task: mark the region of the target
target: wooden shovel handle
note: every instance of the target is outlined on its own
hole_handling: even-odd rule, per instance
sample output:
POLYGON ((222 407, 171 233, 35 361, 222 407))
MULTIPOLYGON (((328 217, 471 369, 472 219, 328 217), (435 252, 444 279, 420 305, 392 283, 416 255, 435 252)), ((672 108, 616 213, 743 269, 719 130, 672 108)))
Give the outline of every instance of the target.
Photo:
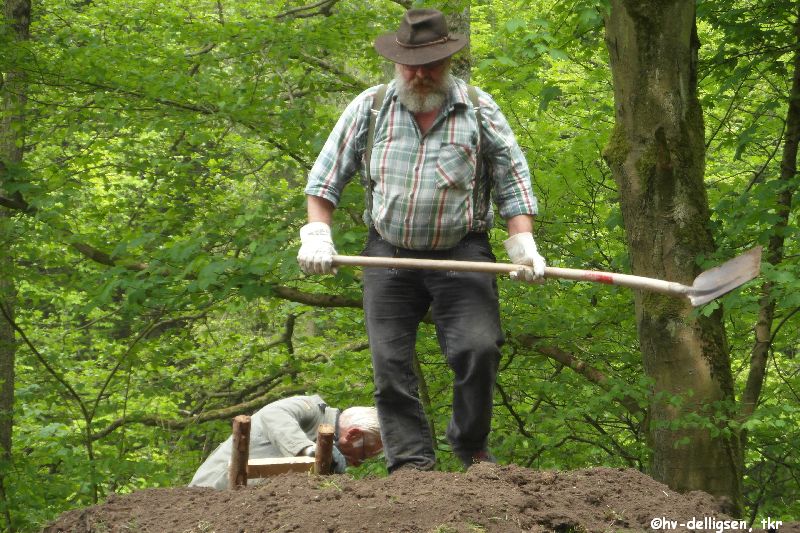
MULTIPOLYGON (((435 270, 478 272, 500 274, 508 274, 528 267, 522 265, 502 263, 404 258, 333 255, 333 262, 334 266, 356 266, 378 268, 420 269, 435 270)), ((598 271, 551 267, 546 267, 544 277, 549 278, 557 278, 578 281, 586 281, 623 286, 675 295, 687 295, 693 288, 679 283, 638 276, 598 271)))
POLYGON ((507 274, 526 267, 517 265, 502 263, 447 260, 416 259, 412 258, 377 257, 333 255, 333 262, 334 266, 354 266, 388 268, 437 270, 469 272, 479 272, 501 274, 507 274))

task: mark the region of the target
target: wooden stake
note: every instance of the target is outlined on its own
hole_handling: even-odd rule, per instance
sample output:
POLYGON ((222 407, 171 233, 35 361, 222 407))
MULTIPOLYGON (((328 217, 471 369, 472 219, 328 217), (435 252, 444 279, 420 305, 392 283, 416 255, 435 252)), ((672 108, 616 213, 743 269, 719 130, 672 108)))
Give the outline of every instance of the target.
POLYGON ((238 415, 233 419, 232 436, 233 440, 232 445, 231 461, 229 469, 229 489, 237 489, 247 485, 247 469, 249 454, 249 447, 251 423, 251 417, 246 415, 238 415))
POLYGON ((335 429, 333 425, 327 424, 321 424, 318 429, 318 434, 316 443, 315 462, 315 474, 327 475, 331 473, 333 441, 335 429))

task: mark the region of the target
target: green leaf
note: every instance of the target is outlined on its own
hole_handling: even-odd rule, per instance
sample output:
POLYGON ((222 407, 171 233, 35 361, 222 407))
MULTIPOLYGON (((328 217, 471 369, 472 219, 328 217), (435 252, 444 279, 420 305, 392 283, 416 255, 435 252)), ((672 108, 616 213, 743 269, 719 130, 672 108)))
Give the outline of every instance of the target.
POLYGON ((555 99, 562 95, 562 91, 558 86, 552 85, 546 85, 540 92, 539 112, 545 111, 548 107, 550 102, 555 99))
POLYGON ((526 27, 527 23, 524 19, 518 18, 508 20, 505 24, 506 30, 509 34, 513 33, 520 28, 526 27))

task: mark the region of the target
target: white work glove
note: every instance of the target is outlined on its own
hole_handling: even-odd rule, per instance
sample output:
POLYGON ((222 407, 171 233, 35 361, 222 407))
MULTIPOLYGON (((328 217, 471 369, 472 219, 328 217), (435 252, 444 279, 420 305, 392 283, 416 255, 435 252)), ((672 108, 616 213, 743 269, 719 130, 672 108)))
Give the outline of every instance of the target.
POLYGON ((526 265, 532 268, 524 268, 510 273, 511 279, 524 281, 530 283, 542 283, 545 270, 545 260, 538 252, 532 233, 528 232, 524 232, 516 234, 503 242, 504 246, 512 263, 522 265, 526 265))
POLYGON ((312 222, 303 226, 300 231, 301 243, 297 258, 299 264, 302 271, 307 274, 323 274, 336 273, 336 269, 332 266, 332 257, 336 252, 332 240, 330 227, 323 222, 312 222))

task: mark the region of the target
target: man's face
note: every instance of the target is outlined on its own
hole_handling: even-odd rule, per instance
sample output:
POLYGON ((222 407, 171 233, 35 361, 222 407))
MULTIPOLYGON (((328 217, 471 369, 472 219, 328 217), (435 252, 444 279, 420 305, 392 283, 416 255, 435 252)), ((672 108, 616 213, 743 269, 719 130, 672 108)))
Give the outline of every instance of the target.
POLYGON ((427 94, 433 91, 440 90, 446 74, 448 70, 449 58, 423 65, 414 66, 397 64, 397 71, 402 77, 409 89, 420 94, 427 94))
POLYGON ((395 71, 395 76, 398 100, 406 106, 412 113, 422 113, 429 112, 439 109, 445 101, 450 81, 450 58, 424 65, 415 66, 396 64, 395 71))
POLYGON ((348 465, 354 466, 358 466, 367 459, 380 453, 382 449, 382 444, 380 439, 365 438, 364 433, 359 430, 354 432, 353 431, 347 432, 340 438, 337 444, 339 450, 346 458, 348 465))

